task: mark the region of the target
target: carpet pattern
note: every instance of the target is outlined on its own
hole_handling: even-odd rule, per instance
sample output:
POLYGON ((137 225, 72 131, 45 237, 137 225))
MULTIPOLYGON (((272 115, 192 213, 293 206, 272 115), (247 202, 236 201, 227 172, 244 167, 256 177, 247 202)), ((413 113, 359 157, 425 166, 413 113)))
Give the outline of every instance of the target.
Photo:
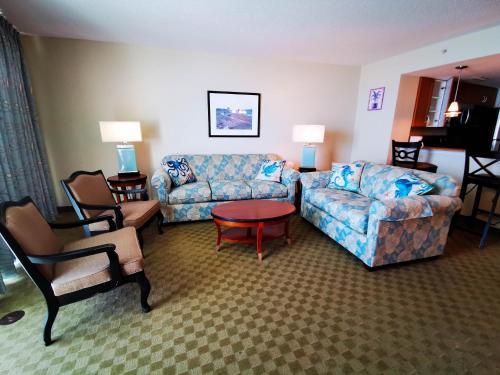
MULTIPOLYGON (((145 232, 146 272, 152 284, 151 303, 154 309, 148 314, 141 314, 138 286, 128 285, 85 301, 61 308, 52 332, 57 342, 45 349, 40 330, 46 307, 41 295, 28 279, 9 287, 8 294, 0 298, 0 315, 19 309, 26 310, 26 316, 14 325, 0 327, 0 373, 25 374, 153 374, 210 373, 283 374, 300 373, 423 374, 438 373, 461 374, 491 374, 500 372, 500 240, 492 236, 489 247, 482 251, 477 249, 478 237, 457 231, 451 236, 444 256, 436 260, 368 272, 359 261, 301 218, 294 216, 291 228, 293 244, 287 247, 281 240, 264 244, 264 265, 258 264, 254 247, 248 245, 224 244, 218 255, 214 254, 215 228, 211 222, 184 223, 166 227, 165 234, 158 236, 152 229, 145 232)), ((80 233, 71 231, 66 234, 66 239, 76 238, 80 233)))

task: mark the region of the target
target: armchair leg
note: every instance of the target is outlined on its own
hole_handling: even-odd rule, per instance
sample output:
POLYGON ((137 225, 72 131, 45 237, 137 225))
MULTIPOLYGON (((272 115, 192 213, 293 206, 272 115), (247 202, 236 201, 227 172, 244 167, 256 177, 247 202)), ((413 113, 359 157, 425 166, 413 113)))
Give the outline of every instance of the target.
POLYGON ((158 234, 163 234, 162 226, 163 224, 164 217, 161 211, 157 211, 159 212, 156 214, 157 221, 157 224, 158 234))
POLYGON ((148 299, 150 293, 151 287, 150 283, 145 274, 143 270, 142 272, 137 273, 137 277, 136 280, 140 287, 141 297, 140 295, 142 311, 145 313, 147 313, 151 311, 151 307, 148 303, 147 299, 148 299))
POLYGON ((59 304, 58 306, 57 302, 46 300, 47 306, 47 315, 45 324, 43 332, 43 337, 45 345, 48 346, 52 344, 54 342, 51 337, 51 330, 59 309, 59 304))

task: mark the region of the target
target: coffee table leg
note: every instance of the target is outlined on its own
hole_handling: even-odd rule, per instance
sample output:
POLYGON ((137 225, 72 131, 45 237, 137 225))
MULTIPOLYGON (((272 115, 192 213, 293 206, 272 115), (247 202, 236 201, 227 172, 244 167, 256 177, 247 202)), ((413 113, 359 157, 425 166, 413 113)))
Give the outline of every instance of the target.
POLYGON ((221 232, 221 228, 220 224, 215 221, 214 222, 217 228, 217 235, 216 248, 216 252, 218 252, 220 248, 222 234, 221 232))
POLYGON ((291 239, 289 233, 289 221, 288 219, 285 223, 285 238, 288 245, 291 245, 291 239))
POLYGON ((257 235, 256 239, 257 249, 257 253, 259 262, 262 263, 262 241, 264 225, 263 223, 259 223, 257 229, 257 235))

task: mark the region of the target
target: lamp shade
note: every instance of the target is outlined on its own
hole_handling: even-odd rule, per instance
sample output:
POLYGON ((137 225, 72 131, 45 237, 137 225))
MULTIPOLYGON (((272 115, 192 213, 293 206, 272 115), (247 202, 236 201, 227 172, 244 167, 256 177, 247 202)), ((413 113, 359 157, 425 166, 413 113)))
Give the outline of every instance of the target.
POLYGON ((99 121, 102 142, 141 142, 142 138, 140 122, 136 122, 128 121, 130 122, 120 121, 99 121))
POLYGON ((303 143, 323 143, 324 139, 325 125, 293 125, 293 141, 303 143))
POLYGON ((459 107, 459 106, 457 101, 453 101, 449 106, 449 107, 446 113, 445 111, 445 116, 448 117, 459 117, 457 116, 461 113, 459 107))

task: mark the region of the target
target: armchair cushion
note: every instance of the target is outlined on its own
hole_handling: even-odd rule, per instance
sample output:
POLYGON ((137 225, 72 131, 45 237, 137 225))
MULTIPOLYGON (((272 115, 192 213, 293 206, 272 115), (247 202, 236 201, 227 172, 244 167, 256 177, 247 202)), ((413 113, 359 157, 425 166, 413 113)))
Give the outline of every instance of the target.
POLYGON ((261 199, 280 198, 287 197, 288 193, 287 187, 281 183, 277 182, 270 181, 256 180, 245 181, 251 189, 251 199, 261 199))
MULTIPOLYGON (((93 205, 115 205, 116 203, 107 183, 103 175, 99 173, 94 175, 82 174, 78 175, 73 181, 67 183, 67 185, 76 200, 81 203, 93 205)), ((93 210, 83 209, 85 216, 89 218, 99 216, 104 210, 93 210)))
POLYGON ((217 201, 239 200, 244 199, 250 199, 252 194, 251 188, 245 181, 241 180, 237 180, 233 181, 210 181, 211 196, 212 200, 217 201))
POLYGON ((209 186, 206 181, 201 181, 197 182, 191 183, 177 187, 172 190, 168 196, 168 200, 169 204, 174 204, 195 203, 206 202, 211 200, 211 191, 209 186))
POLYGON ((373 200, 359 194, 343 190, 339 190, 328 188, 319 188, 317 189, 310 189, 305 192, 305 200, 314 206, 327 213, 345 225, 358 232, 363 233, 367 233, 370 206, 372 205, 373 200))
MULTIPOLYGON (((67 261, 56 263, 54 267, 54 277, 51 283, 54 293, 57 296, 73 292, 107 282, 111 280, 111 276, 109 270, 109 260, 106 254, 103 253, 95 255, 89 256, 67 261)), ((111 243, 116 245, 116 252, 119 258, 120 267, 123 275, 130 275, 142 271, 144 267, 144 262, 135 231, 133 227, 127 227, 116 231, 82 239, 64 245, 63 252, 67 252, 99 245, 104 244, 111 243)))
MULTIPOLYGON (((157 200, 150 200, 146 201, 138 201, 124 202, 119 204, 123 217, 123 226, 126 227, 130 226, 135 228, 139 228, 143 225, 160 210, 160 202, 157 200)), ((109 224, 105 221, 89 224, 89 229, 92 231, 105 231, 109 230, 109 224)), ((102 212, 100 216, 108 215, 115 216, 113 210, 109 210, 102 212)))

